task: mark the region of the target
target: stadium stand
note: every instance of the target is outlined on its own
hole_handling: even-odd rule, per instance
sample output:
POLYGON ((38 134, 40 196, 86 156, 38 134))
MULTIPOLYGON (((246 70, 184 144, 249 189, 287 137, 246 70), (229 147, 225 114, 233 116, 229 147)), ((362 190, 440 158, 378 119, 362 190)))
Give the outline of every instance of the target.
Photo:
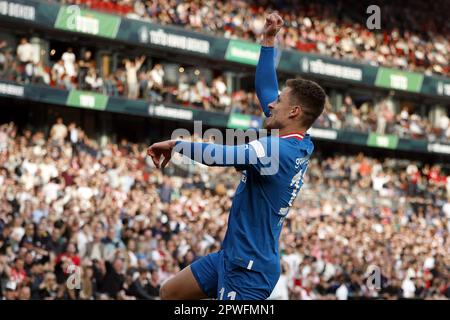
POLYGON ((366 63, 434 74, 450 75, 450 62, 449 21, 438 13, 450 11, 449 3, 445 0, 435 1, 431 4, 420 1, 377 1, 383 8, 383 32, 372 31, 365 28, 366 9, 374 1, 278 1, 278 6, 270 5, 270 1, 225 1, 205 0, 188 2, 171 0, 145 1, 140 0, 126 1, 92 0, 63 0, 59 3, 83 5, 96 10, 123 15, 133 19, 186 26, 198 31, 218 34, 228 38, 240 38, 254 41, 260 37, 264 23, 264 14, 268 8, 278 9, 287 24, 279 39, 281 46, 298 50, 317 53, 343 59, 359 60, 366 63))
MULTIPOLYGON (((65 125, 61 118, 52 127, 48 136, 40 131, 20 133, 13 122, 0 127, 1 191, 0 238, 0 274, 3 281, 7 279, 3 295, 17 295, 22 298, 45 299, 75 298, 75 293, 66 286, 67 275, 64 271, 70 262, 84 269, 80 299, 156 299, 160 283, 199 257, 218 249, 225 230, 234 185, 239 179, 227 169, 204 170, 198 165, 194 177, 165 176, 145 160, 145 146, 126 142, 101 147, 74 124, 65 125)), ((294 206, 287 220, 280 245, 283 252, 284 279, 273 293, 273 298, 285 297, 284 292, 292 299, 404 298, 450 298, 449 265, 450 176, 445 176, 439 166, 387 158, 383 162, 361 154, 356 156, 340 155, 325 158, 317 157, 312 162, 301 199, 294 206), (371 263, 382 267, 382 290, 378 293, 368 288, 366 270, 371 263)))
MULTIPOLYGON (((42 61, 36 62, 32 60, 32 47, 24 37, 16 48, 11 48, 4 39, 0 51, 0 79, 22 83, 31 83, 48 85, 68 90, 79 89, 102 93, 111 96, 122 96, 132 99, 144 99, 154 103, 176 103, 187 106, 228 113, 233 112, 260 116, 262 113, 254 91, 238 90, 230 94, 222 74, 219 74, 208 83, 204 78, 180 69, 180 76, 176 85, 168 84, 165 75, 164 64, 157 63, 152 66, 142 66, 145 59, 141 57, 129 60, 125 59, 121 67, 114 70, 103 79, 93 61, 91 51, 86 51, 82 58, 77 58, 70 46, 52 66, 45 66, 42 61)), ((420 115, 410 108, 404 106, 397 115, 389 100, 389 96, 375 103, 367 101, 357 106, 350 95, 346 95, 340 109, 328 107, 327 112, 316 122, 316 126, 324 128, 342 129, 359 132, 376 132, 380 134, 394 134, 400 137, 433 141, 448 141, 450 137, 450 119, 445 113, 436 121, 431 121, 425 116, 420 115)))

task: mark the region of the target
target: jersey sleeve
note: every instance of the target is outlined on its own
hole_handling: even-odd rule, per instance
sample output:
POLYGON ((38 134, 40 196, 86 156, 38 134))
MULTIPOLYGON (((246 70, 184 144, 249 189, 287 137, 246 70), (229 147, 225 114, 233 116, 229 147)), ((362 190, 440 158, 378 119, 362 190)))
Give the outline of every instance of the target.
POLYGON ((278 96, 278 84, 276 72, 275 61, 275 48, 262 46, 260 50, 260 54, 259 59, 256 70, 255 79, 255 87, 257 95, 264 113, 268 117, 270 116, 270 112, 268 106, 268 104, 276 100, 278 96))
POLYGON ((278 165, 279 161, 277 151, 277 146, 273 146, 272 139, 266 138, 262 138, 245 144, 234 146, 205 143, 182 141, 177 141, 173 150, 197 162, 210 166, 235 167, 240 170, 252 168, 262 174, 270 174, 272 166, 278 165))

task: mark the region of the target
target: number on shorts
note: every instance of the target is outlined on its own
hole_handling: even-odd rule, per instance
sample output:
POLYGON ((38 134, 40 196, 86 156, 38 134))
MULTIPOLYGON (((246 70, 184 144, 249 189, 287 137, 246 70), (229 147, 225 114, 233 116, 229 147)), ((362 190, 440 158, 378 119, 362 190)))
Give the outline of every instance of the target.
POLYGON ((227 297, 231 299, 229 300, 235 300, 236 296, 236 292, 234 291, 230 291, 227 296, 229 296, 227 297))
MULTIPOLYGON (((230 291, 227 295, 227 296, 229 299, 230 300, 235 300, 236 296, 236 292, 234 291, 230 291)), ((219 292, 220 293, 219 300, 223 300, 223 297, 225 292, 225 288, 223 286, 219 292)))

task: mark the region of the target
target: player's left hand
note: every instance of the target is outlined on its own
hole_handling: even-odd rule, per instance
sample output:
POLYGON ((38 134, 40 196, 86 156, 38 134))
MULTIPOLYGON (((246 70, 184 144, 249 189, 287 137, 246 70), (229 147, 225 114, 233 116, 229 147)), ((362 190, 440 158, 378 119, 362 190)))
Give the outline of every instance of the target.
POLYGON ((176 141, 174 140, 168 140, 166 141, 165 141, 153 144, 147 149, 147 154, 151 157, 153 162, 157 168, 164 168, 170 160, 171 159, 173 147, 175 146, 176 141), (164 158, 161 164, 161 156, 165 157, 164 158))

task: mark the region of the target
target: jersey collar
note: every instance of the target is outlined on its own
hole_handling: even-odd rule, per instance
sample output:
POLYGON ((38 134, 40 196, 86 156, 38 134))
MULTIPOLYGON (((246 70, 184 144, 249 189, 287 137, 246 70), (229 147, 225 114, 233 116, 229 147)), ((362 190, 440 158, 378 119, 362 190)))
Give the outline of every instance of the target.
POLYGON ((305 133, 299 132, 291 132, 293 133, 284 134, 286 135, 281 135, 280 138, 294 138, 299 140, 303 140, 303 139, 305 135, 305 133))

